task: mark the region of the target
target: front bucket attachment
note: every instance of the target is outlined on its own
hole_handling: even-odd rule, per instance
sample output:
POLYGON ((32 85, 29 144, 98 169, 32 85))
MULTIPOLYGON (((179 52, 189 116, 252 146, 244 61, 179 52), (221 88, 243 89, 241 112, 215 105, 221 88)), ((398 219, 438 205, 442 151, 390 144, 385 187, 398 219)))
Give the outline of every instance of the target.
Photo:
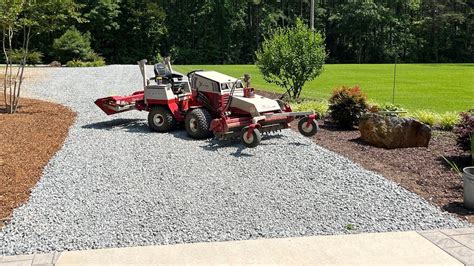
POLYGON ((103 111, 108 115, 119 113, 136 109, 136 102, 144 100, 144 91, 138 91, 128 96, 113 96, 97 99, 94 103, 103 111))

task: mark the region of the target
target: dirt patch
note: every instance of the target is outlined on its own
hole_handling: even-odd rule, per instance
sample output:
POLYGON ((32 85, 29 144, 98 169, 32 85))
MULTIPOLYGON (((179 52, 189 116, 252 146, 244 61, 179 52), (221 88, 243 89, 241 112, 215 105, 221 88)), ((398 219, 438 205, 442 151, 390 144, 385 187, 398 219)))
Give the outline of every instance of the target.
MULTIPOLYGON (((35 185, 39 179, 46 164, 56 151, 60 149, 68 133, 69 127, 73 124, 75 117, 75 113, 68 108, 60 105, 44 101, 22 98, 20 104, 17 114, 5 114, 5 110, 4 106, 0 105, 0 206, 0 228, 12 213, 13 209, 27 201, 31 190, 35 185)), ((0 92, 0 100, 3 99, 3 93, 0 92)))
MULTIPOLYGON (((394 149, 390 150, 371 146, 360 139, 360 132, 356 130, 343 130, 331 124, 322 122, 320 126, 320 131, 313 138, 314 142, 323 147, 340 154, 363 166, 367 169, 381 174, 436 205, 449 212, 454 213, 474 223, 474 212, 466 209, 462 206, 463 196, 463 185, 462 178, 454 174, 442 156, 454 162, 461 168, 470 165, 470 157, 469 153, 459 148, 456 143, 456 136, 452 132, 433 130, 432 138, 428 148, 416 148, 394 149)), ((265 96, 275 98, 279 96, 278 94, 259 91, 258 93, 265 96)), ((292 128, 297 130, 297 124, 293 121, 292 128)))

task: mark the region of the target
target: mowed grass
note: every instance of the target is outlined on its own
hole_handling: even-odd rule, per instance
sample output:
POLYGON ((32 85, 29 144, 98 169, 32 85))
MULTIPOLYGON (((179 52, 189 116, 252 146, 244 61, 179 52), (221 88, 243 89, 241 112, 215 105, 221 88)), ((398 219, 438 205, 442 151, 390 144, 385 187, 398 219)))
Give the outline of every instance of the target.
MULTIPOLYGON (((474 64, 398 64, 397 69, 397 75, 395 97, 395 103, 402 106, 411 111, 420 110, 429 110, 438 112, 455 111, 463 111, 474 108, 474 64)), ((394 69, 393 64, 331 64, 325 66, 324 73, 314 80, 306 84, 301 97, 313 99, 328 99, 333 89, 340 86, 352 86, 359 85, 371 100, 380 103, 390 103, 392 99, 393 73, 394 69)), ((284 92, 284 90, 275 85, 266 82, 256 66, 252 65, 175 65, 175 70, 184 73, 197 69, 214 70, 235 77, 243 77, 243 74, 248 73, 252 75, 252 86, 260 89, 279 92, 284 92)))

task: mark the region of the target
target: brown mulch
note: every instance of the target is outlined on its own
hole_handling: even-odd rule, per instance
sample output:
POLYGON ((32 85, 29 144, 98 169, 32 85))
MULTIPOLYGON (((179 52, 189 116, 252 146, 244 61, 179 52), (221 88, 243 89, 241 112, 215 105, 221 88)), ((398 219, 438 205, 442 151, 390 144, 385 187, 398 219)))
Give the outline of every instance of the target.
MULTIPOLYGON (((17 114, 6 114, 4 106, 0 105, 0 225, 0 229, 9 217, 14 209, 23 203, 27 201, 31 190, 35 185, 41 176, 43 169, 50 159, 61 147, 68 133, 68 129, 73 123, 75 119, 75 113, 68 108, 60 105, 48 102, 37 100, 21 98, 19 108, 17 114)), ((0 99, 3 103, 3 93, 0 92, 0 99)))
MULTIPOLYGON (((331 124, 322 122, 320 126, 320 130, 313 138, 314 142, 323 147, 340 154, 363 166, 367 169, 378 173, 388 178, 445 210, 468 220, 474 223, 474 211, 470 211, 462 207, 463 195, 463 185, 462 178, 456 175, 442 157, 454 162, 461 168, 469 166, 471 161, 469 153, 460 149, 456 143, 456 136, 452 132, 437 130, 433 130, 429 147, 397 149, 387 149, 374 147, 362 141, 358 130, 343 130, 331 124)), ((258 93, 265 96, 275 98, 279 96, 278 94, 259 91, 258 93)), ((293 122, 292 128, 297 130, 297 124, 293 122)))
POLYGON ((428 147, 397 149, 390 150, 371 146, 360 139, 359 130, 343 131, 334 126, 322 123, 320 131, 312 138, 316 143, 328 149, 343 155, 367 169, 381 174, 447 211, 456 214, 474 222, 474 213, 462 207, 463 195, 463 185, 462 178, 456 175, 442 157, 454 162, 461 168, 469 165, 470 159, 469 154, 459 148, 456 144, 456 137, 452 132, 434 130, 428 147))

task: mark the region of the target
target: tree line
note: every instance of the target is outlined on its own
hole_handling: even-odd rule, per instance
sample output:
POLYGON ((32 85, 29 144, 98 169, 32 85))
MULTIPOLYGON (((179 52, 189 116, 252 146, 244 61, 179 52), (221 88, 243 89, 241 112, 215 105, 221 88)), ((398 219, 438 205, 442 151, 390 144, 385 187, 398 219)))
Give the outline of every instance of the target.
MULTIPOLYGON (((30 50, 42 52, 44 63, 57 59, 57 54, 52 50, 53 43, 72 27, 87 36, 92 50, 101 55, 110 64, 133 63, 142 58, 152 59, 170 55, 175 63, 184 64, 246 64, 255 62, 255 52, 260 48, 263 41, 278 27, 294 26, 298 17, 308 26, 310 13, 310 0, 75 0, 69 1, 76 16, 64 19, 62 26, 32 37, 30 50)), ((473 62, 474 1, 470 0, 315 0, 315 29, 324 36, 328 63, 373 63, 408 62, 473 62)))

